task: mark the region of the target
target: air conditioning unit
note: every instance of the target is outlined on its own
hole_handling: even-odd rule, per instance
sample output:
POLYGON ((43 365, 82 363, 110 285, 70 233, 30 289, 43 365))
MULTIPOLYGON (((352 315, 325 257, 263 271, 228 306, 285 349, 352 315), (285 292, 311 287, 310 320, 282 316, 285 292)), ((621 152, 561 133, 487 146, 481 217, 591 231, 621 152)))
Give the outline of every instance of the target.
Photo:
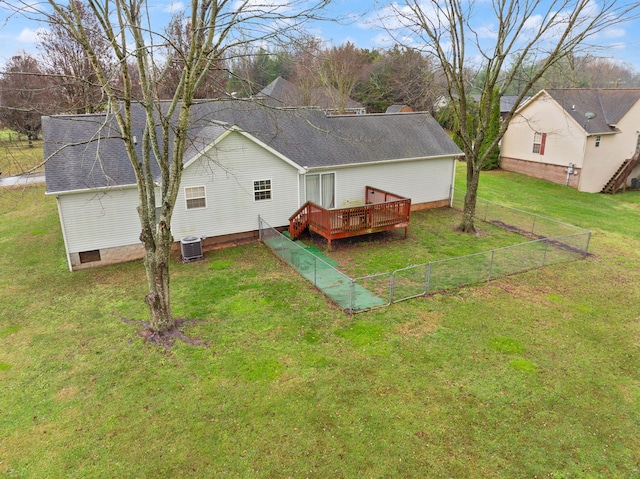
POLYGON ((182 262, 185 263, 191 262, 203 259, 202 244, 202 239, 199 237, 193 236, 189 236, 181 239, 181 250, 182 262))

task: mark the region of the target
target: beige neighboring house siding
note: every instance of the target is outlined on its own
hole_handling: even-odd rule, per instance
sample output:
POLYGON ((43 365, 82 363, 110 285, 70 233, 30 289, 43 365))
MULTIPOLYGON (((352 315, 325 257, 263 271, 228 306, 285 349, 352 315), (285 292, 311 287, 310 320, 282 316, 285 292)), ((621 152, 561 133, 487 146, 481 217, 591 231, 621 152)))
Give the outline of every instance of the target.
POLYGON ((600 192, 625 160, 631 157, 635 149, 640 128, 640 104, 636 103, 617 125, 618 133, 603 132, 600 136, 600 145, 596 148, 596 134, 587 135, 583 125, 579 125, 550 95, 543 91, 531 99, 512 119, 502 141, 501 148, 501 167, 506 170, 520 173, 565 185, 568 179, 569 185, 585 192, 600 192), (544 155, 533 153, 533 138, 536 131, 546 134, 544 155), (574 174, 567 176, 567 169, 570 164, 574 164, 574 174))
MULTIPOLYGON (((566 184, 567 169, 572 162, 579 175, 583 165, 586 137, 584 130, 565 111, 558 103, 545 92, 541 92, 527 103, 512 119, 501 143, 501 167, 506 170, 521 173, 553 182, 566 184), (533 153, 534 136, 536 132, 546 134, 544 154, 533 153)), ((573 187, 578 185, 578 175, 571 175, 569 179, 573 187)))
MULTIPOLYGON (((602 141, 600 147, 595 147, 596 139, 594 135, 590 136, 587 143, 587 149, 585 155, 585 170, 587 174, 583 174, 579 188, 580 191, 591 192, 600 192, 626 159, 630 159, 635 152, 640 128, 640 102, 637 102, 621 120, 616 126, 619 132, 615 134, 601 137, 602 141)), ((629 177, 628 181, 630 185, 630 179, 637 176, 640 172, 636 169, 629 177)))

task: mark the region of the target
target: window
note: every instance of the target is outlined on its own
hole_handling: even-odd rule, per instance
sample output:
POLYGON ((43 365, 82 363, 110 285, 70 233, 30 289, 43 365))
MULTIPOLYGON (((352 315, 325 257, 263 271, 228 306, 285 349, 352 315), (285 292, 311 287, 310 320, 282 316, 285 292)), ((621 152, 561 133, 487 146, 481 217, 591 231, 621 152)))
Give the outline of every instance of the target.
POLYGON ((544 155, 545 146, 546 140, 546 133, 534 132, 533 148, 532 152, 537 154, 544 155))
POLYGON ((335 207, 335 173, 326 173, 322 174, 306 174, 305 181, 306 199, 325 208, 329 209, 335 207))
POLYGON ((185 188, 186 208, 189 209, 206 208, 206 194, 204 186, 199 186, 197 187, 191 187, 185 188))
POLYGON ((595 146, 596 148, 600 146, 601 138, 600 134, 599 136, 598 134, 595 138, 595 146))
POLYGON ((272 198, 271 193, 271 180, 258 180, 254 182, 254 201, 270 200, 272 198))
POLYGON ((98 250, 94 250, 90 251, 80 252, 79 254, 80 264, 92 262, 101 261, 100 251, 98 250))

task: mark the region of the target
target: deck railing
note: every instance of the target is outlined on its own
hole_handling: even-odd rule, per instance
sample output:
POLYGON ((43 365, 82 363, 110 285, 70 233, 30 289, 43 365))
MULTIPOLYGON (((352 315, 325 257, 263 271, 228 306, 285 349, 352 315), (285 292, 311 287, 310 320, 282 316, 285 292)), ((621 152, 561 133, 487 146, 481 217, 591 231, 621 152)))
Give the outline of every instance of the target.
POLYGON ((292 238, 296 238, 306 227, 326 238, 330 248, 332 239, 336 239, 365 234, 401 227, 408 228, 410 218, 411 200, 379 189, 366 186, 366 204, 357 206, 333 209, 328 209, 311 202, 305 203, 290 219, 289 231, 292 238))

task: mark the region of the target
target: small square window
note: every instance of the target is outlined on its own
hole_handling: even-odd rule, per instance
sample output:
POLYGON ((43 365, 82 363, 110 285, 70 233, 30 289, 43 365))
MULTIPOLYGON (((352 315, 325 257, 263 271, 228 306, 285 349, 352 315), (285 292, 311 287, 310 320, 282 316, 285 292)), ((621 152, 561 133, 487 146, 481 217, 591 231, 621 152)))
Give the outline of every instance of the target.
POLYGON ((186 208, 189 209, 206 208, 206 194, 204 186, 199 186, 197 187, 193 187, 185 188, 186 208))
POLYGON ((271 193, 271 180, 258 180, 254 182, 254 201, 270 200, 272 198, 271 193))

